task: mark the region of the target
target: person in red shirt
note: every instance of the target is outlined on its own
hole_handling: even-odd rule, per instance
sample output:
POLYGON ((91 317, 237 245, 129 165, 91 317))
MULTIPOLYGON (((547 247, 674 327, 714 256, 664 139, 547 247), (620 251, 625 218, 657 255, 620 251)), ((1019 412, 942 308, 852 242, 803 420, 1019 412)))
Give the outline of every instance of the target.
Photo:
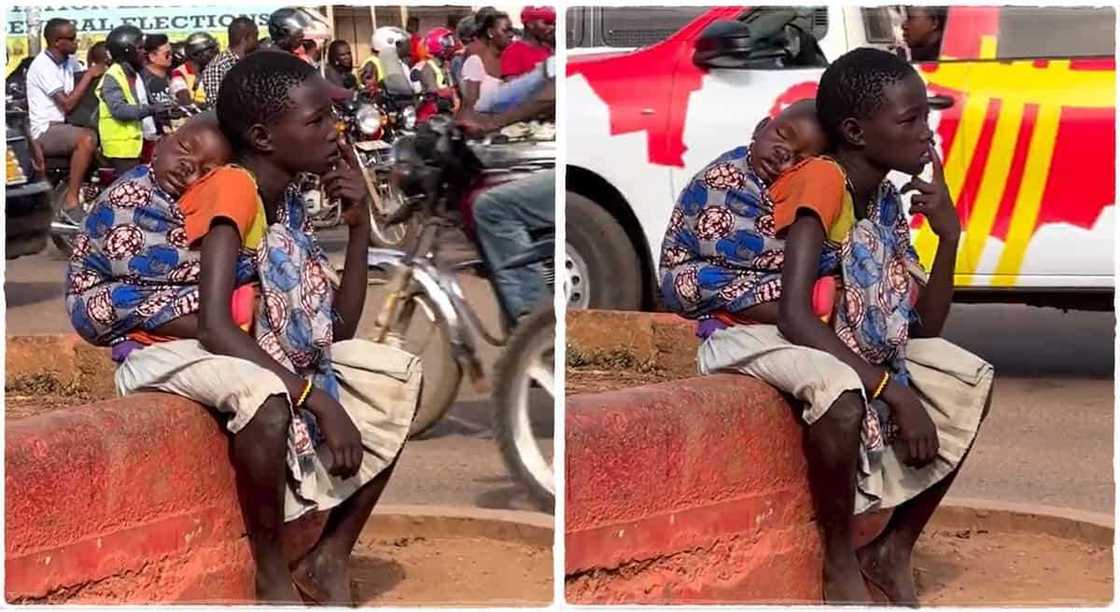
POLYGON ((525 74, 542 61, 553 55, 555 44, 555 9, 550 6, 525 6, 520 14, 525 33, 525 37, 510 44, 501 55, 501 77, 506 80, 525 74))

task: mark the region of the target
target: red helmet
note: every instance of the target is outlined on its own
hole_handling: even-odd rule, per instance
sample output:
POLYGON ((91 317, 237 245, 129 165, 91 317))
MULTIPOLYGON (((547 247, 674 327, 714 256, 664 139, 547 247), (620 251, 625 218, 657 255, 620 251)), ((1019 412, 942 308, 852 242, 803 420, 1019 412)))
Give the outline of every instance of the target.
POLYGON ((424 37, 424 45, 430 56, 446 59, 454 53, 455 49, 455 41, 453 33, 450 29, 443 27, 437 27, 426 33, 424 37))

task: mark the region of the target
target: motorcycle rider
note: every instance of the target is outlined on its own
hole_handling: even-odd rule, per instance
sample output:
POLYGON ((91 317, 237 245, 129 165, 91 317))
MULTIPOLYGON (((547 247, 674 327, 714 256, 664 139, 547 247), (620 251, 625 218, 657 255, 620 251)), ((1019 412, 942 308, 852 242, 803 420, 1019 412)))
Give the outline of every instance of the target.
MULTIPOLYGON (((515 321, 530 313, 546 292, 539 266, 505 269, 505 262, 525 252, 531 245, 530 232, 555 227, 555 169, 533 174, 526 178, 497 186, 482 193, 479 197, 473 211, 477 233, 501 300, 509 316, 515 321)), ((529 101, 505 113, 484 116, 467 110, 457 120, 468 134, 478 136, 518 122, 543 116, 555 117, 555 80, 548 83, 529 101)))
POLYGON ((501 54, 501 71, 503 79, 508 80, 526 73, 554 54, 555 42, 555 9, 550 6, 527 6, 522 9, 521 20, 524 27, 525 37, 510 44, 501 54))
POLYGON ((405 62, 410 56, 410 38, 407 32, 398 27, 387 26, 376 29, 371 38, 371 44, 374 54, 363 66, 361 73, 361 79, 368 89, 385 89, 391 96, 410 96, 417 92, 410 77, 410 69, 405 62))
POLYGON ((257 49, 259 32, 256 23, 250 18, 241 16, 232 20, 227 29, 228 47, 206 66, 202 73, 202 83, 208 108, 213 108, 217 99, 219 87, 226 73, 239 61, 257 49))
POLYGON ((219 44, 211 35, 205 32, 197 32, 189 35, 185 42, 184 51, 187 61, 173 70, 170 85, 170 89, 180 104, 184 106, 189 106, 193 104, 201 108, 206 105, 206 95, 200 78, 204 70, 217 55, 219 51, 219 44))
POLYGON ((143 34, 137 26, 123 25, 112 30, 105 41, 114 63, 106 72, 100 84, 98 95, 101 101, 99 107, 98 132, 103 155, 118 173, 122 173, 137 165, 141 159, 145 139, 155 141, 156 131, 153 115, 168 113, 172 105, 167 102, 150 104, 139 72, 143 67, 143 34))
POLYGON ((450 87, 451 83, 448 71, 448 64, 456 49, 453 33, 448 28, 436 27, 425 34, 423 42, 428 52, 429 58, 416 64, 415 68, 419 69, 422 92, 427 93, 434 93, 447 97, 451 97, 450 87))
POLYGON ((314 55, 319 47, 317 42, 330 38, 330 27, 322 15, 310 9, 285 7, 274 11, 268 20, 268 31, 274 47, 291 53, 315 66, 317 59, 314 55), (310 53, 305 43, 309 41, 315 44, 310 53))
MULTIPOLYGON (((172 59, 171 46, 167 36, 163 34, 147 34, 144 39, 144 54, 146 62, 141 72, 141 76, 150 101, 170 101, 169 81, 172 59)), ((172 123, 169 118, 156 118, 156 126, 161 136, 172 131, 172 123)))
POLYGON ((77 30, 74 22, 56 17, 46 23, 44 30, 47 46, 31 63, 26 76, 27 96, 31 135, 35 144, 37 165, 40 155, 54 157, 69 156, 70 169, 64 203, 59 212, 63 216, 78 206, 82 181, 91 165, 98 143, 97 135, 93 130, 66 124, 66 116, 78 108, 86 92, 107 70, 106 64, 91 64, 79 81, 75 84, 75 73, 80 71, 80 66, 73 55, 77 50, 77 30))
MULTIPOLYGON (((76 108, 67 114, 66 120, 68 124, 81 127, 88 128, 96 134, 98 117, 98 110, 99 101, 96 91, 102 77, 95 77, 76 108)), ((99 41, 89 48, 86 57, 86 66, 92 66, 98 64, 102 70, 107 70, 111 62, 105 42, 99 41)), ((84 72, 75 74, 76 81, 80 81, 84 76, 84 72)))
POLYGON ((353 72, 353 56, 349 44, 343 40, 335 40, 329 45, 327 55, 327 64, 325 68, 325 76, 327 80, 337 86, 350 90, 357 90, 359 81, 353 72))

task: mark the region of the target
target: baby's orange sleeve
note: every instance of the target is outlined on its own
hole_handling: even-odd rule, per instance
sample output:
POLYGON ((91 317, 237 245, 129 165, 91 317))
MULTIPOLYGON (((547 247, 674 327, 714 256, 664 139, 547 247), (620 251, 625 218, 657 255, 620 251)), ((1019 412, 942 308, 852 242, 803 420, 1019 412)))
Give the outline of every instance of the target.
POLYGON ((220 218, 227 219, 234 223, 243 242, 259 211, 258 196, 255 183, 246 170, 231 166, 222 166, 212 171, 189 187, 179 200, 179 206, 185 217, 185 230, 189 243, 193 245, 208 233, 214 221, 220 218))
POLYGON ((783 173, 770 188, 770 196, 774 206, 774 223, 775 233, 785 230, 795 221, 800 210, 810 210, 818 216, 824 227, 826 234, 842 212, 845 183, 842 172, 835 162, 822 158, 809 158, 783 173))

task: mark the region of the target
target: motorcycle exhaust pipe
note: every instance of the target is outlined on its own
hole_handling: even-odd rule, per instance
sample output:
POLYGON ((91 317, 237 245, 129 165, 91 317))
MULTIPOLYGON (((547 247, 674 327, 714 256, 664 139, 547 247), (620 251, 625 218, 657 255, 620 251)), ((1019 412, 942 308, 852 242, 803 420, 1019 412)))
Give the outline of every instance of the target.
POLYGON ((52 221, 50 228, 52 234, 63 236, 74 236, 81 232, 80 226, 58 221, 52 221))

